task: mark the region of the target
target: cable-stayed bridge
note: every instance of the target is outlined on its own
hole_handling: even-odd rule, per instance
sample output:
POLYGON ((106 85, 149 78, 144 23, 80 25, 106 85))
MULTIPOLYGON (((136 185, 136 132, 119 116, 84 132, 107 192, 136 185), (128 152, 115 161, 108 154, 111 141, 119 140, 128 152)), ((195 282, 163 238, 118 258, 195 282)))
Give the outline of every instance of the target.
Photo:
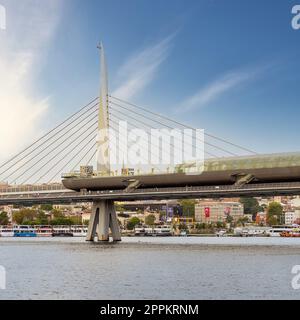
POLYGON ((101 88, 100 97, 93 100, 23 150, 0 165, 0 179, 3 183, 0 192, 0 204, 20 204, 26 205, 51 203, 93 202, 93 211, 89 227, 88 240, 93 240, 96 234, 100 240, 108 241, 110 227, 114 240, 120 240, 120 234, 113 202, 117 200, 156 199, 239 196, 252 195, 300 194, 300 153, 266 155, 259 155, 254 151, 212 134, 195 128, 112 95, 108 94, 107 72, 104 51, 101 45, 101 88), (193 155, 188 160, 184 157, 189 153, 193 155))

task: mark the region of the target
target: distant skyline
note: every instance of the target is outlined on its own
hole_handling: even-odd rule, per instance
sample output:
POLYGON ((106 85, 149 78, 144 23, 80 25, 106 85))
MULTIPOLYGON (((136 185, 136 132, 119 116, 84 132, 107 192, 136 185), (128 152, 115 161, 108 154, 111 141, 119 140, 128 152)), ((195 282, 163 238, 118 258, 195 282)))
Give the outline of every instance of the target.
POLYGON ((300 59, 300 31, 292 28, 292 9, 299 1, 280 0, 276 1, 216 0, 151 0, 92 0, 88 1, 72 0, 0 0, 0 4, 6 9, 6 30, 0 30, 0 110, 1 114, 0 139, 1 160, 19 150, 99 94, 99 53, 96 47, 100 40, 104 44, 108 62, 110 92, 117 96, 210 132, 261 153, 300 151, 300 133, 298 126, 300 115, 300 59))

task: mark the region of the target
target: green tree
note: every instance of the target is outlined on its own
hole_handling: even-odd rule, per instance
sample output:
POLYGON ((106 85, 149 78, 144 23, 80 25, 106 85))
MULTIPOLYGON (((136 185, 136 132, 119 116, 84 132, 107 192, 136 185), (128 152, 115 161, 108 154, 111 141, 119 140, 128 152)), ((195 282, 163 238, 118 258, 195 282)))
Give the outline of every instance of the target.
POLYGON ((206 224, 204 223, 197 223, 195 227, 197 228, 195 229, 201 230, 202 229, 206 229, 206 224))
POLYGON ((267 212, 267 221, 269 225, 273 225, 277 223, 281 223, 283 215, 283 208, 280 203, 275 202, 271 202, 268 207, 267 212), (276 218, 276 223, 274 218, 274 217, 276 218))
POLYGON ((267 220, 268 224, 271 226, 278 224, 278 221, 277 216, 270 216, 267 220))
POLYGON ((9 218, 7 213, 3 211, 3 212, 0 213, 0 225, 5 225, 9 224, 9 218))
POLYGON ((133 230, 137 224, 138 225, 140 223, 140 219, 136 217, 132 217, 127 223, 127 229, 129 230, 133 230))
POLYGON ((44 211, 52 211, 53 209, 53 205, 51 204, 42 204, 41 206, 40 204, 40 209, 44 211))
POLYGON ((249 222, 249 221, 248 217, 242 217, 238 219, 237 223, 240 225, 245 226, 245 223, 249 222))
POLYGON ((124 206, 122 204, 118 203, 116 203, 115 206, 115 210, 120 213, 123 213, 125 210, 124 206))
POLYGON ((62 211, 57 209, 53 209, 51 212, 53 217, 56 219, 57 218, 64 218, 65 216, 62 211))
POLYGON ((183 215, 189 217, 194 217, 195 213, 195 207, 196 201, 192 199, 182 199, 184 200, 180 200, 179 203, 182 208, 183 212, 183 215))
POLYGON ((40 210, 37 214, 36 221, 35 219, 35 224, 40 225, 47 225, 49 222, 48 218, 44 211, 40 210))
POLYGON ((145 219, 145 224, 149 226, 150 226, 154 225, 155 221, 155 216, 152 214, 148 215, 145 219))
POLYGON ((21 209, 13 214, 13 221, 17 223, 18 224, 32 224, 37 216, 37 212, 34 210, 26 208, 22 209, 21 209))
POLYGON ((81 216, 72 216, 74 217, 70 217, 70 219, 72 222, 72 224, 76 225, 80 225, 82 224, 82 220, 81 216))
POLYGON ((262 210, 262 208, 260 207, 258 202, 256 198, 250 197, 242 197, 244 198, 240 198, 240 203, 243 204, 244 208, 244 213, 247 214, 251 214, 254 218, 258 212, 262 210))
POLYGON ((71 225, 75 223, 69 218, 63 217, 57 217, 59 218, 55 218, 50 221, 50 224, 53 225, 71 225))
POLYGON ((186 224, 181 223, 178 227, 180 231, 181 230, 188 230, 188 228, 186 224))
MULTIPOLYGON (((220 221, 217 221, 216 223, 216 227, 220 229, 220 228, 224 228, 225 226, 224 222, 220 221)), ((231 216, 228 215, 226 218, 226 221, 227 223, 231 223, 227 221, 227 220, 229 217, 232 218, 231 216)), ((229 220, 231 220, 230 218, 229 220)))

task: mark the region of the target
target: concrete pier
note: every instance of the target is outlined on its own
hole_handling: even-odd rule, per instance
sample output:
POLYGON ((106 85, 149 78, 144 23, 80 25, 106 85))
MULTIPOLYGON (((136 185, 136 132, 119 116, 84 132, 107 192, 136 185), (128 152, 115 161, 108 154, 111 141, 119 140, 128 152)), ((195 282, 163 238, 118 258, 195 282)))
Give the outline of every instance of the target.
POLYGON ((93 203, 93 207, 88 229, 86 241, 94 241, 96 236, 99 241, 109 241, 109 229, 112 235, 113 241, 121 241, 121 235, 114 205, 114 202, 111 200, 102 200, 93 203))

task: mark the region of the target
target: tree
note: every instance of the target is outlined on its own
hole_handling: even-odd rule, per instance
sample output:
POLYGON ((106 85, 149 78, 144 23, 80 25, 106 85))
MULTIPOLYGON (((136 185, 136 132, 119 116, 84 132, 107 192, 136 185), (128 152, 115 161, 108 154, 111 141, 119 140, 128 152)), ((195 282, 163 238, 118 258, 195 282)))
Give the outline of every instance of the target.
POLYGON ((256 198, 250 197, 242 197, 244 198, 240 198, 240 203, 243 204, 244 208, 244 213, 247 214, 251 214, 255 219, 256 214, 263 209, 260 207, 258 202, 256 198))
POLYGON ((57 217, 59 218, 55 218, 52 220, 50 222, 51 225, 71 225, 75 223, 72 220, 72 219, 64 217, 57 217))
MULTIPOLYGON (((220 229, 220 228, 224 228, 225 226, 224 222, 220 221, 217 221, 216 223, 216 227, 220 229)), ((231 219, 229 218, 232 218, 232 217, 228 215, 226 219, 226 222, 229 223, 230 223, 228 220, 228 217, 230 221, 231 219)))
POLYGON ((277 216, 270 216, 267 220, 268 224, 271 226, 278 224, 277 216))
POLYGON ((267 221, 269 225, 274 225, 272 224, 280 223, 282 219, 283 212, 283 208, 281 204, 276 202, 271 202, 268 207, 267 212, 267 221))
POLYGON ((62 211, 61 211, 57 209, 53 209, 51 212, 54 218, 64 218, 65 216, 62 211))
POLYGON ((190 217, 194 217, 195 213, 195 207, 196 201, 191 199, 183 199, 185 200, 180 200, 179 202, 182 208, 183 214, 185 216, 190 217))
POLYGON ((195 227, 197 228, 195 229, 201 230, 202 229, 206 229, 206 224, 204 223, 197 223, 195 227))
POLYGON ((35 224, 40 225, 47 225, 49 223, 47 215, 46 216, 45 212, 40 210, 37 215, 37 217, 35 221, 35 224))
POLYGON ((181 223, 178 227, 180 231, 181 230, 188 230, 188 228, 186 224, 181 223))
POLYGON ((20 225, 23 224, 30 224, 34 221, 37 216, 37 212, 34 210, 26 208, 22 209, 21 209, 13 214, 13 221, 20 225))
POLYGON ((145 224, 149 226, 155 225, 154 224, 156 219, 154 215, 152 214, 148 215, 145 219, 145 224))
POLYGON ((127 223, 127 229, 129 230, 133 230, 137 224, 138 225, 140 223, 140 219, 136 217, 132 217, 127 223))
POLYGON ((116 203, 115 206, 115 210, 120 213, 124 213, 125 209, 123 205, 119 203, 116 203))
POLYGON ((1 212, 0 215, 0 225, 5 225, 9 224, 9 218, 7 213, 5 212, 1 212))
POLYGON ((249 222, 249 221, 248 217, 242 217, 238 219, 237 223, 243 226, 245 226, 245 223, 249 222))
POLYGON ((52 211, 53 209, 53 205, 51 204, 42 204, 40 207, 41 210, 46 211, 52 211))

